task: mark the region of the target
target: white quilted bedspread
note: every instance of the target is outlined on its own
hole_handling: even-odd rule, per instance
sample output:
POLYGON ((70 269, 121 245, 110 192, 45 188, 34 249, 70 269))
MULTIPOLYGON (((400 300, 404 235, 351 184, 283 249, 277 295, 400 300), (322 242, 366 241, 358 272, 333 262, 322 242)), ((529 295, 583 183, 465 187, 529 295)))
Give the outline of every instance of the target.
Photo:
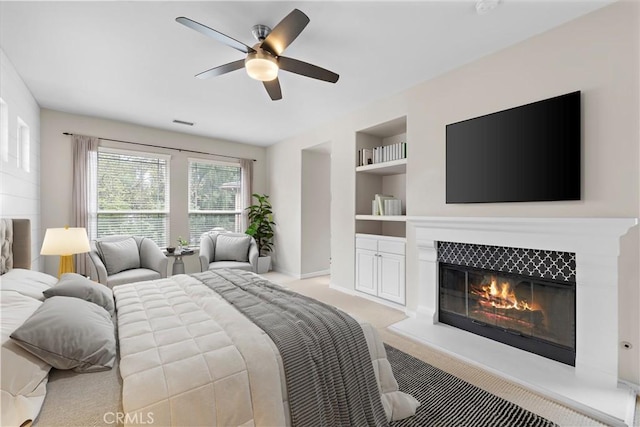
MULTIPOLYGON (((122 285, 114 288, 117 308, 119 341, 121 358, 120 371, 123 381, 123 406, 126 424, 180 425, 237 426, 283 426, 290 425, 282 363, 276 347, 266 334, 201 282, 187 275, 177 275, 166 279, 122 285)), ((418 403, 410 396, 398 391, 382 343, 370 324, 363 327, 382 394, 382 400, 388 419, 400 419, 413 414, 418 403)))

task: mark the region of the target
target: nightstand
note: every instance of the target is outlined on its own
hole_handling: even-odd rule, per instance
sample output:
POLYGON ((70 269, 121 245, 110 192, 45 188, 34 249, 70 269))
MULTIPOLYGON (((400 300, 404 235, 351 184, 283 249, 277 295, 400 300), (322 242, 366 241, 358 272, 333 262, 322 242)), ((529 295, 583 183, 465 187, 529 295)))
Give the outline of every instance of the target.
POLYGON ((180 252, 168 253, 166 251, 164 252, 167 257, 171 257, 175 258, 172 269, 172 275, 183 274, 185 273, 184 263, 182 257, 192 255, 195 253, 193 249, 184 249, 180 252))

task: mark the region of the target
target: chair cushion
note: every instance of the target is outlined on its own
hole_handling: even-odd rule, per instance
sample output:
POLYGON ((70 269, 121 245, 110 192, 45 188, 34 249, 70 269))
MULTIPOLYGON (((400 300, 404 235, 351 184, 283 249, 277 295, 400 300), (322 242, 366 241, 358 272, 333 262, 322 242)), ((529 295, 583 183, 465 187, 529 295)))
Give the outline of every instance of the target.
POLYGON ((26 350, 37 356, 52 366, 59 369, 72 369, 77 372, 92 372, 112 368, 115 361, 116 349, 115 330, 110 315, 104 308, 90 302, 70 297, 57 296, 48 299, 17 329, 10 336, 15 342, 26 350))
POLYGON ((131 237, 120 240, 112 241, 100 241, 96 242, 96 247, 105 265, 108 275, 112 275, 123 271, 140 267, 140 258, 138 246, 134 238, 131 237))
POLYGON ((127 270, 112 275, 107 278, 108 286, 111 288, 117 285, 125 284, 140 281, 160 279, 161 275, 157 271, 142 268, 127 270))
POLYGON ((248 262, 248 257, 249 248, 251 241, 251 236, 247 235, 240 236, 236 235, 218 234, 215 247, 214 261, 227 261, 248 262))
POLYGON ((209 264, 209 270, 221 269, 225 268, 230 269, 238 269, 242 270, 253 271, 253 266, 248 262, 224 261, 214 262, 209 264))

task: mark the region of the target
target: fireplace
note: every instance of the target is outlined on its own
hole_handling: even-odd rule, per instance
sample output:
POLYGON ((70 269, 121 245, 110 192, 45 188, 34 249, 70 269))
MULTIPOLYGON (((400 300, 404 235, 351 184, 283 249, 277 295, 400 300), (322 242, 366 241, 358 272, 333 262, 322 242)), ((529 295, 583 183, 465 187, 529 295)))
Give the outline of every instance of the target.
POLYGON ((575 253, 448 242, 438 242, 437 246, 439 265, 439 321, 482 336, 552 359, 575 367, 576 344, 575 321, 576 316, 575 253))
POLYGON ((525 276, 447 264, 440 264, 440 288, 439 321, 512 346, 564 363, 575 366, 575 284, 549 281, 525 276))
MULTIPOLYGON (((634 218, 559 218, 419 217, 407 217, 407 240, 416 242, 417 260, 413 267, 408 256, 407 309, 409 317, 389 327, 392 331, 407 336, 550 397, 580 411, 584 412, 608 425, 631 425, 636 402, 636 396, 619 383, 618 359, 627 351, 619 342, 619 261, 621 237, 639 222, 634 218), (461 256, 444 259, 440 250, 444 242, 461 242, 486 246, 517 248, 541 248, 566 258, 556 259, 547 257, 548 252, 518 249, 512 258, 502 258, 500 252, 487 255, 481 252, 469 257, 467 266, 539 278, 544 282, 575 282, 575 367, 485 338, 439 321, 439 307, 440 267, 442 263, 460 265, 461 256), (527 259, 536 261, 540 269, 532 271, 527 259), (500 265, 507 266, 506 271, 500 271, 500 265)), ((630 255, 625 251, 627 262, 630 255)))

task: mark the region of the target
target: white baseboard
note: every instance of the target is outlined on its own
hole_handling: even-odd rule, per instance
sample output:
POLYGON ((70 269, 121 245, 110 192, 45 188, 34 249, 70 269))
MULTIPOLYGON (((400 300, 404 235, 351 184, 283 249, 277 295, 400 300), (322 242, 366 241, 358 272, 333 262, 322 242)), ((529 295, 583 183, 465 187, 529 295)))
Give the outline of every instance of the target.
POLYGON ((294 273, 278 268, 274 266, 270 272, 273 272, 285 275, 290 277, 294 279, 301 279, 301 278, 300 274, 296 273, 294 273))
POLYGON ((331 272, 329 268, 328 270, 324 270, 308 273, 302 274, 300 275, 300 279, 306 279, 315 277, 322 276, 330 275, 331 272))
POLYGON ((273 268, 269 271, 272 272, 282 274, 290 277, 294 279, 305 279, 322 276, 330 275, 330 270, 325 270, 308 273, 303 274, 295 273, 279 268, 276 266, 272 266, 273 268))
POLYGON ((332 281, 330 281, 329 286, 329 288, 352 296, 357 296, 356 292, 352 289, 350 289, 337 285, 332 281))

